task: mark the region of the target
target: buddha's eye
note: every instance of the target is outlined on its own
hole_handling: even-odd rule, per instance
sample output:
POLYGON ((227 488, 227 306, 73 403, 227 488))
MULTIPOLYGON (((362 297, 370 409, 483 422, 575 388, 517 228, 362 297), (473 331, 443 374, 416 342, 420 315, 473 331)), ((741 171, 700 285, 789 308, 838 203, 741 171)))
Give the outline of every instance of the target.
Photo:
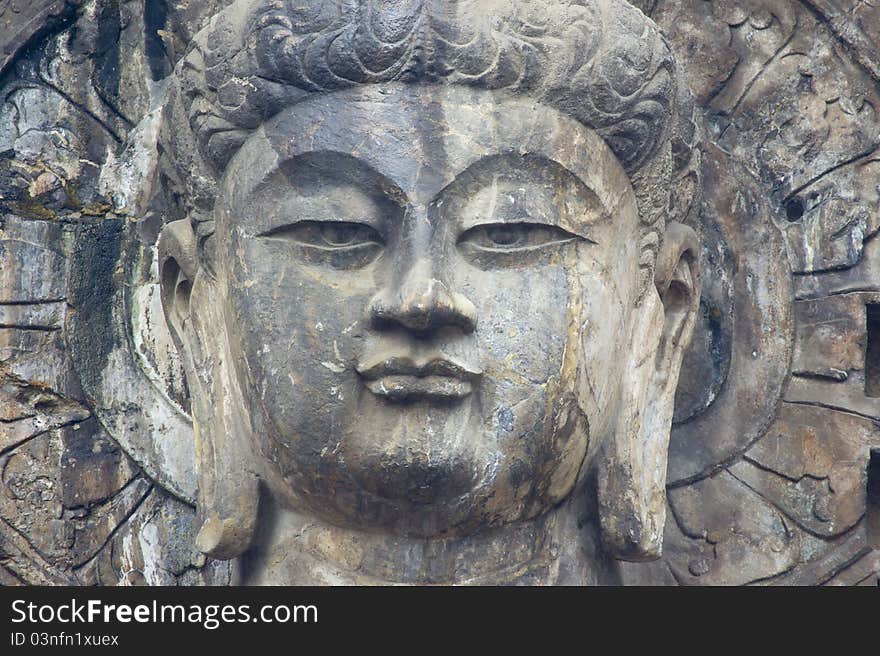
POLYGON ((378 242, 377 235, 374 236, 375 231, 368 226, 348 223, 327 223, 320 226, 320 234, 326 244, 330 246, 349 246, 360 243, 369 242, 378 242))
POLYGON ((517 267, 534 265, 550 262, 549 258, 564 245, 578 240, 590 241, 566 231, 558 227, 545 224, 524 222, 508 222, 479 225, 463 233, 458 241, 458 246, 462 254, 475 265, 487 269, 502 267, 517 267))
POLYGON ((382 245, 382 239, 376 230, 366 224, 343 222, 330 222, 304 221, 272 231, 262 236, 274 238, 284 238, 291 239, 305 245, 329 249, 350 248, 367 245, 382 245))
POLYGON ((526 233, 521 226, 516 226, 508 224, 500 224, 502 225, 490 226, 485 229, 485 235, 491 243, 501 247, 510 247, 519 246, 526 238, 526 233))
POLYGON ((576 239, 576 236, 560 228, 544 224, 528 223, 498 223, 478 226, 469 230, 460 237, 459 245, 484 251, 511 252, 526 250, 563 243, 576 239))
POLYGON ((376 257, 384 245, 384 241, 378 231, 368 225, 361 223, 329 221, 302 221, 297 223, 272 230, 259 236, 274 241, 289 241, 300 246, 307 260, 314 263, 326 262, 337 268, 358 268, 366 265, 376 257))

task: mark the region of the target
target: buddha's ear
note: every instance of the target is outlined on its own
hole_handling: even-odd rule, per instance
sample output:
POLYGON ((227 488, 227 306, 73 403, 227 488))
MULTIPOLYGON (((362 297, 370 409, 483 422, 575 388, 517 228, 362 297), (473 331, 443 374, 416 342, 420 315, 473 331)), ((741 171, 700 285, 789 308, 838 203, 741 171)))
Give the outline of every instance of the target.
POLYGON ((666 516, 665 487, 668 449, 676 389, 683 357, 691 338, 699 306, 700 292, 698 261, 698 240, 693 230, 681 224, 671 223, 667 227, 656 264, 654 286, 648 291, 634 314, 629 360, 626 364, 616 434, 604 445, 597 472, 600 516, 603 541, 609 553, 620 560, 641 561, 658 558, 662 551, 662 539, 666 516))
POLYGON ((256 526, 258 506, 258 480, 251 456, 252 446, 250 422, 243 401, 243 394, 233 370, 234 358, 230 351, 223 308, 215 281, 200 269, 196 238, 188 219, 167 224, 159 240, 159 267, 161 279, 161 297, 166 319, 184 366, 191 398, 191 409, 196 445, 196 472, 198 480, 198 520, 201 526, 195 544, 204 553, 217 559, 230 559, 241 555, 250 546, 256 526))
POLYGON ((161 295, 162 304, 166 320, 176 346, 182 357, 189 358, 184 352, 188 347, 186 340, 186 330, 190 317, 190 301, 192 289, 198 270, 198 255, 195 235, 189 220, 179 220, 166 225, 161 234, 158 247, 161 295))

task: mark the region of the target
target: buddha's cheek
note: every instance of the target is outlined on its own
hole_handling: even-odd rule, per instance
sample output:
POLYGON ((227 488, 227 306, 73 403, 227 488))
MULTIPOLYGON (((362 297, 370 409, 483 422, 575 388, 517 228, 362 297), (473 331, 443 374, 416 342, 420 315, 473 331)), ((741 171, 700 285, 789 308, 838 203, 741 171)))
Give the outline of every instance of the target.
POLYGON ((476 337, 485 372, 479 395, 483 434, 473 436, 496 454, 496 466, 488 483, 492 488, 487 504, 489 512, 513 519, 536 515, 570 492, 586 448, 588 431, 576 407, 568 378, 574 375, 575 360, 567 350, 573 326, 571 310, 572 277, 560 261, 539 267, 484 271, 459 279, 459 288, 474 301, 478 311, 479 323, 476 337))
POLYGON ((229 287, 230 313, 229 329, 242 359, 242 381, 248 386, 252 412, 266 418, 270 429, 263 437, 264 447, 288 475, 298 471, 316 471, 317 462, 336 449, 341 435, 358 421, 357 403, 364 390, 355 369, 365 339, 364 310, 376 289, 369 277, 361 275, 357 281, 347 272, 321 271, 304 266, 278 247, 268 248, 254 242, 246 242, 242 248, 241 266, 234 268, 229 287))

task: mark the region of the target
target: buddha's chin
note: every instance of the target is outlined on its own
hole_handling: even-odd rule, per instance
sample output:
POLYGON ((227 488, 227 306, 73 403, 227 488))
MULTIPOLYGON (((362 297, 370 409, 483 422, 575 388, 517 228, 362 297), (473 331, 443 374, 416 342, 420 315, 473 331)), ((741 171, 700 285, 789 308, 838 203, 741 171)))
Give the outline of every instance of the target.
POLYGON ((360 425, 352 426, 342 437, 339 464, 346 469, 355 485, 369 496, 415 508, 453 502, 460 497, 473 492, 482 482, 498 455, 485 430, 485 421, 475 412, 471 403, 465 402, 458 404, 414 404, 401 408, 376 407, 372 413, 363 413, 360 425))
POLYGON ((394 454, 385 453, 359 454, 324 464, 334 470, 335 485, 312 490, 310 494, 298 497, 307 504, 310 514, 340 527, 366 531, 380 530, 407 537, 428 538, 442 536, 463 535, 479 529, 486 513, 485 509, 496 480, 485 476, 488 464, 475 461, 472 454, 408 453, 401 451, 394 454))
POLYGON ((397 506, 409 507, 416 511, 438 505, 453 505, 460 499, 474 493, 481 482, 480 472, 483 468, 476 460, 473 453, 458 453, 452 450, 418 451, 402 448, 395 452, 359 454, 350 463, 352 477, 356 485, 367 495, 378 501, 390 502, 397 506))
POLYGON ((534 431, 534 420, 530 427, 517 423, 501 427, 501 433, 470 399, 455 405, 411 404, 399 407, 380 406, 363 413, 339 432, 327 431, 335 438, 322 445, 321 435, 313 430, 311 440, 302 436, 272 451, 282 458, 276 462, 275 493, 288 500, 287 506, 339 527, 358 530, 377 530, 408 537, 462 537, 483 529, 535 517, 551 507, 540 491, 544 477, 548 486, 553 473, 546 471, 547 463, 559 461, 550 443, 539 449, 543 435, 534 431), (541 458, 528 459, 535 451, 541 458))
POLYGON ((508 464, 501 454, 490 455, 480 452, 408 453, 404 450, 393 453, 354 454, 350 459, 344 452, 317 465, 317 469, 334 472, 309 489, 298 487, 302 477, 290 476, 277 481, 286 487, 288 508, 342 529, 372 532, 377 531, 408 538, 462 538, 491 529, 532 519, 550 510, 558 500, 544 498, 539 491, 542 480, 532 481, 525 471, 523 481, 512 479, 521 468, 508 464))

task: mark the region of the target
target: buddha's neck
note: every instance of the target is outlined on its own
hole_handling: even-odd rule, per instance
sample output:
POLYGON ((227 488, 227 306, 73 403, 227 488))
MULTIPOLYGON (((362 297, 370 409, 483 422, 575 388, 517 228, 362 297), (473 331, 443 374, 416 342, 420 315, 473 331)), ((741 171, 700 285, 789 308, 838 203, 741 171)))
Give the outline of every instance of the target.
POLYGON ((241 560, 241 583, 247 585, 483 584, 570 585, 614 584, 618 582, 616 564, 600 552, 594 513, 582 495, 577 495, 542 517, 459 538, 424 539, 338 528, 283 508, 270 502, 264 503, 259 532, 252 548, 241 560))

